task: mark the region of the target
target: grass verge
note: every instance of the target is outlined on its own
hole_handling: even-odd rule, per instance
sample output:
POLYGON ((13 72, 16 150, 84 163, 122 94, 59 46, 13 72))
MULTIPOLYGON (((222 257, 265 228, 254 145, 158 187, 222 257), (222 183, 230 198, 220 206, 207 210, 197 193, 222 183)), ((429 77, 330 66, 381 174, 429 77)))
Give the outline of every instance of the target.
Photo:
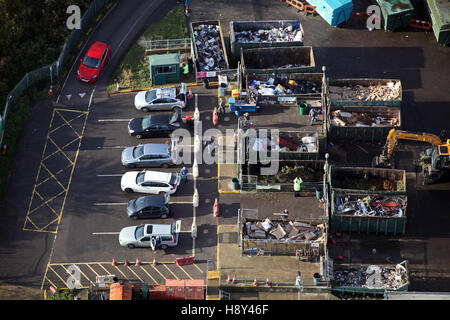
POLYGON ((145 49, 138 44, 140 39, 151 40, 176 39, 187 38, 189 34, 186 24, 186 20, 182 6, 178 6, 173 9, 159 22, 151 25, 141 36, 138 41, 132 46, 112 75, 110 82, 107 86, 108 91, 116 91, 116 82, 119 81, 121 89, 134 89, 150 87, 151 83, 148 56, 145 55, 145 49))

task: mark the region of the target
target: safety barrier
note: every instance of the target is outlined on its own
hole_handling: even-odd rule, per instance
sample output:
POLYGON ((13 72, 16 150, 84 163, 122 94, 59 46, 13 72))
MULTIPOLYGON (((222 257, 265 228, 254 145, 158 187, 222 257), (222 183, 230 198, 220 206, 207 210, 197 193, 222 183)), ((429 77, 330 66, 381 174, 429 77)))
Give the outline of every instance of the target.
POLYGON ((367 13, 368 12, 351 12, 350 19, 353 20, 359 21, 362 20, 367 20, 369 16, 367 13))
POLYGON ((421 20, 411 19, 409 22, 409 26, 413 28, 415 28, 422 29, 427 31, 431 29, 432 28, 432 24, 430 22, 421 20))
POLYGON ((302 11, 306 13, 316 14, 316 7, 311 5, 306 4, 306 6, 302 1, 296 0, 286 0, 287 6, 292 6, 298 10, 298 12, 302 11))

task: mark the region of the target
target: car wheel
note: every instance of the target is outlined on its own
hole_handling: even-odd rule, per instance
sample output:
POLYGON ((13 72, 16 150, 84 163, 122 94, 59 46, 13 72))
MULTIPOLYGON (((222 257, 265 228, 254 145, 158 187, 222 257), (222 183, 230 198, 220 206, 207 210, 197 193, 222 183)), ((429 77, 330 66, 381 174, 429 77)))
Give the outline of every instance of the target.
POLYGON ((138 216, 137 215, 133 215, 130 217, 134 220, 137 220, 138 218, 138 216))
POLYGON ((137 139, 141 139, 142 137, 142 135, 138 134, 135 136, 137 139))
POLYGON ((162 247, 161 248, 162 250, 166 250, 168 247, 168 246, 164 244, 160 246, 162 247))
POLYGON ((166 163, 165 163, 160 166, 163 168, 167 168, 170 166, 166 163))
POLYGON ((149 108, 143 107, 145 108, 140 109, 145 112, 149 112, 149 108))
POLYGON ((129 164, 128 167, 131 168, 136 168, 136 165, 134 164, 129 164))
POLYGON ((130 188, 126 188, 125 191, 127 193, 133 193, 134 191, 130 188))
POLYGON ((160 216, 163 220, 164 219, 168 218, 168 215, 167 214, 163 214, 160 216))
POLYGON ((136 247, 132 244, 129 244, 126 246, 130 249, 134 249, 136 247))
POLYGON ((161 191, 157 194, 160 195, 165 195, 166 193, 167 192, 161 191))

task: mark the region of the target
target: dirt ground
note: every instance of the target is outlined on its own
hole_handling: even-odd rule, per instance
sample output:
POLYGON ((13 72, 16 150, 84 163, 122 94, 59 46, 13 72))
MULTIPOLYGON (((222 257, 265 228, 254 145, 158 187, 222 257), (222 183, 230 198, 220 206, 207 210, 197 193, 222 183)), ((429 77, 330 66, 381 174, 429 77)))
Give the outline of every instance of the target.
POLYGON ((34 288, 27 287, 15 285, 16 286, 8 285, 0 285, 0 300, 43 300, 43 294, 41 290, 34 288))

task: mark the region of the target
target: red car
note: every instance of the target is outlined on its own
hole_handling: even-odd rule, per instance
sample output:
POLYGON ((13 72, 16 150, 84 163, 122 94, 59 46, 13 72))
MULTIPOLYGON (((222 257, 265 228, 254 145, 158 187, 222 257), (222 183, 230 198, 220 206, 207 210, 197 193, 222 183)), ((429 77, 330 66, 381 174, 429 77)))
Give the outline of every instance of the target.
POLYGON ((111 53, 111 48, 108 44, 96 41, 98 42, 93 43, 86 55, 81 61, 77 74, 79 80, 86 83, 95 83, 98 79, 99 75, 106 65, 109 60, 111 53))

